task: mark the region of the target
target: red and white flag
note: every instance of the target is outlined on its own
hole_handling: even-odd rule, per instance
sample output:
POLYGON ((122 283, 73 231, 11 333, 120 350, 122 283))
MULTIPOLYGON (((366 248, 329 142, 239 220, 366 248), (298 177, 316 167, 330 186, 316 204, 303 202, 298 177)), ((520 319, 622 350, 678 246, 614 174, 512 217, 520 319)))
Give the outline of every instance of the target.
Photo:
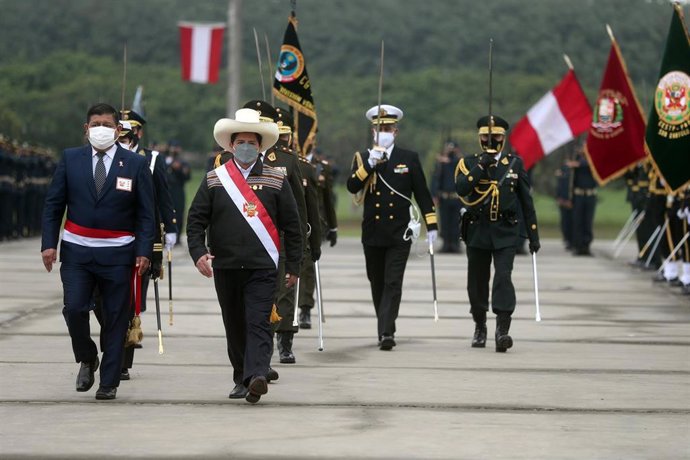
POLYGON ((530 168, 545 156, 589 129, 592 118, 591 108, 573 70, 569 70, 561 82, 539 100, 515 126, 510 135, 509 139, 512 146, 522 158, 526 169, 530 168))
POLYGON ((226 24, 220 23, 199 23, 179 22, 182 75, 183 80, 199 83, 215 83, 218 79, 222 53, 223 36, 226 24))

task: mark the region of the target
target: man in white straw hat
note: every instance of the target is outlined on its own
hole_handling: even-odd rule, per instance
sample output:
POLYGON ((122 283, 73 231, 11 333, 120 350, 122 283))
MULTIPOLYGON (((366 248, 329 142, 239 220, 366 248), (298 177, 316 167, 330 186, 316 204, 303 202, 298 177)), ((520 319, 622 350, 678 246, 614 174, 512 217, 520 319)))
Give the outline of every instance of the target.
POLYGON ((234 370, 233 377, 235 386, 229 396, 233 399, 244 399, 255 404, 268 389, 266 376, 268 372, 273 346, 270 319, 275 289, 280 245, 279 231, 284 233, 286 275, 285 282, 289 287, 295 284, 302 256, 302 239, 299 217, 294 197, 282 171, 262 163, 259 154, 275 144, 278 138, 278 128, 275 123, 261 122, 257 111, 245 108, 237 111, 235 119, 219 119, 214 126, 214 138, 221 147, 232 154, 231 159, 208 173, 202 182, 192 203, 188 214, 187 235, 190 254, 201 274, 214 280, 226 332, 228 354, 234 370), (209 246, 205 243, 207 229, 209 246))

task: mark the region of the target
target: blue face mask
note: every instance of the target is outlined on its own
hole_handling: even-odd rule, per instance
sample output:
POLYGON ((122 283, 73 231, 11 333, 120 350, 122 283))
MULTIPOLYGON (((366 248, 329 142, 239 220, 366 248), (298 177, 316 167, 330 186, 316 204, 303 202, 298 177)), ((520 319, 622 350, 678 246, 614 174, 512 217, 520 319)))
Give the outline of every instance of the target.
POLYGON ((234 155, 236 159, 240 162, 244 164, 251 164, 255 162, 258 157, 259 152, 256 146, 247 143, 243 143, 236 146, 234 155))

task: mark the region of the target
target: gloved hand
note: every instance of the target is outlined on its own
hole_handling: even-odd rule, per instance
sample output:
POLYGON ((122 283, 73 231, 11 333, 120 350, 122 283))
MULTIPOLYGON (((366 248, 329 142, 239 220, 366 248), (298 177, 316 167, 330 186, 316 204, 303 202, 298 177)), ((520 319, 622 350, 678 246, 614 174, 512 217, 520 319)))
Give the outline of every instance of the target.
POLYGON ((437 230, 428 230, 427 233, 427 237, 426 239, 427 243, 432 244, 436 241, 438 232, 437 230))
POLYGON ((148 274, 152 280, 160 278, 161 275, 162 265, 161 263, 153 262, 150 266, 149 265, 148 274))
POLYGON ((165 236, 165 247, 167 251, 171 251, 173 248, 177 241, 177 233, 166 233, 165 236))
POLYGON ((533 254, 538 252, 540 248, 540 244, 538 240, 534 241, 530 241, 529 244, 529 249, 531 254, 533 254))
POLYGON ((381 151, 374 149, 370 149, 368 150, 369 154, 368 163, 372 168, 376 168, 375 167, 379 161, 384 160, 385 155, 385 151, 381 151))
POLYGON ((311 258, 312 262, 316 262, 316 261, 320 260, 321 254, 321 248, 319 247, 313 247, 315 248, 311 248, 311 258))
POLYGON ((481 167, 485 169, 493 163, 496 162, 494 156, 487 153, 484 153, 480 155, 479 164, 481 167))
POLYGON ((329 229, 326 238, 330 243, 330 247, 332 247, 336 245, 337 241, 337 229, 329 229))

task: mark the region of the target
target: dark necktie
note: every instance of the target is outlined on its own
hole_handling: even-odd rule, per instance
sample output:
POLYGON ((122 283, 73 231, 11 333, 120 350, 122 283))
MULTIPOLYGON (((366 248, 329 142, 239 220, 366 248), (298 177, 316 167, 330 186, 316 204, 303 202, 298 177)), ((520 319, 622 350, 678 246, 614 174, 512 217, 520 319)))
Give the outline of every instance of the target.
POLYGON ((106 179, 106 170, 105 166, 104 161, 105 152, 97 152, 98 159, 96 165, 94 174, 95 188, 96 186, 97 196, 100 196, 101 191, 105 183, 106 179))

